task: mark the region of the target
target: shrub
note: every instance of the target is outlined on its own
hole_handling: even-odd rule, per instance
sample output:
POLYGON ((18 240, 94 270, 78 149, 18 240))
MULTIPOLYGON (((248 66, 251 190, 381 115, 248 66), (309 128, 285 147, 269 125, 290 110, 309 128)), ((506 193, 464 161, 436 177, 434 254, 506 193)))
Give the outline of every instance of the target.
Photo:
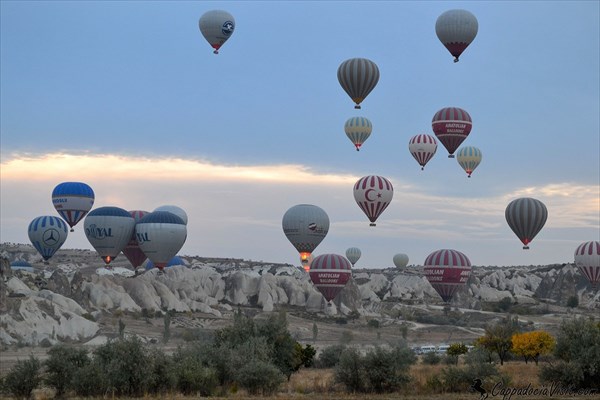
POLYGON ((249 394, 254 395, 258 394, 269 395, 275 392, 284 380, 284 377, 278 368, 271 364, 258 360, 252 360, 237 371, 236 376, 236 380, 239 384, 239 386, 247 390, 249 394))
POLYGON ((367 388, 367 379, 362 358, 357 349, 351 348, 346 348, 340 356, 339 362, 335 369, 335 381, 343 384, 349 392, 365 392, 367 388))
POLYGON ((410 381, 410 377, 408 374, 408 369, 411 363, 415 361, 412 352, 403 355, 401 349, 386 350, 381 347, 377 347, 366 354, 363 362, 368 383, 370 389, 378 393, 384 393, 396 391, 410 381))
POLYGON ((108 381, 101 365, 95 359, 91 362, 75 371, 71 383, 72 388, 78 396, 87 397, 104 395, 109 388, 108 381))
POLYGON ((422 362, 427 365, 436 365, 440 363, 441 359, 441 358, 437 353, 433 352, 428 352, 430 353, 425 353, 422 357, 422 362))
POLYGON ((162 350, 156 349, 149 354, 149 364, 148 368, 150 371, 150 377, 148 385, 148 392, 156 394, 163 394, 176 387, 175 365, 172 357, 167 356, 162 350))
POLYGON ((339 362, 341 354, 342 354, 346 347, 345 345, 334 345, 324 348, 319 355, 316 365, 319 368, 332 368, 336 366, 339 362))
POLYGON ((78 349, 70 348, 64 345, 60 345, 52 348, 48 351, 48 358, 44 363, 46 371, 45 383, 56 390, 56 395, 60 396, 70 389, 73 378, 76 371, 88 364, 90 360, 85 349, 78 349))
POLYGON ((189 357, 182 360, 182 362, 176 364, 175 368, 176 386, 179 391, 185 395, 199 394, 202 396, 208 396, 213 393, 218 384, 217 372, 213 369, 208 367, 204 367, 198 360, 189 357))
POLYGON ((19 360, 16 364, 7 374, 4 379, 4 387, 6 391, 15 397, 28 398, 30 397, 33 390, 38 386, 41 381, 41 362, 36 358, 30 355, 30 358, 26 360, 19 360))

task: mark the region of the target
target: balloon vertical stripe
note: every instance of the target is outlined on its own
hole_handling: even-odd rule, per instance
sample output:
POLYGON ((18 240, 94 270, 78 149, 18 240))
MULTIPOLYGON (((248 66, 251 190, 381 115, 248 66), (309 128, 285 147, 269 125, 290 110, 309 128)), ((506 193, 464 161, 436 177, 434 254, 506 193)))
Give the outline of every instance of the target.
POLYGON ((457 290, 466 284, 471 272, 471 263, 467 256, 462 253, 455 250, 445 249, 441 249, 430 254, 426 259, 424 263, 424 270, 426 278, 442 298, 445 302, 449 302, 457 290))
POLYGON ((375 87, 379 79, 379 70, 376 64, 370 60, 362 58, 354 58, 342 62, 337 71, 338 80, 343 89, 356 104, 354 108, 360 108, 360 104, 375 87))
POLYGON ((600 281, 600 241, 590 241, 581 244, 576 248, 574 256, 575 263, 581 274, 585 276, 591 284, 593 288, 597 288, 600 281))

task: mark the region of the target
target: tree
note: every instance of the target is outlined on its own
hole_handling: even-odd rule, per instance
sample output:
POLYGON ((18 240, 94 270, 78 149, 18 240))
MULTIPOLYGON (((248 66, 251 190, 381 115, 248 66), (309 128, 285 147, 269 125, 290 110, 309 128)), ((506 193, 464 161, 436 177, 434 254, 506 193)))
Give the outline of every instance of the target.
POLYGON ((497 353, 502 366, 512 347, 512 335, 518 331, 518 317, 511 318, 510 316, 499 322, 485 327, 485 335, 479 338, 475 342, 475 344, 487 350, 491 353, 497 353))
POLYGON ((167 311, 164 316, 164 325, 163 338, 163 342, 166 343, 169 341, 170 337, 170 331, 171 315, 169 311, 167 311))
POLYGON ((567 301, 567 304, 566 304, 568 308, 577 308, 579 305, 579 301, 578 296, 574 295, 575 296, 570 296, 567 301))
POLYGON ((77 349, 68 347, 64 345, 58 345, 48 350, 48 358, 44 363, 46 370, 45 382, 56 390, 56 396, 60 397, 70 388, 76 371, 81 368, 89 364, 90 360, 85 349, 77 349))
POLYGON ((529 359, 533 359, 536 365, 538 364, 539 356, 551 353, 555 345, 555 340, 551 335, 544 331, 533 331, 513 335, 511 340, 512 342, 512 346, 511 351, 516 355, 524 357, 526 364, 529 359))
POLYGON ((449 357, 451 357, 454 362, 454 364, 458 364, 458 360, 460 355, 465 354, 469 351, 466 345, 462 343, 452 343, 448 348, 446 352, 449 357))
POLYGON ((312 331, 313 344, 316 340, 318 335, 318 327, 315 321, 313 324, 312 331))
POLYGON ((42 364, 38 359, 31 355, 28 360, 19 360, 16 364, 7 374, 4 379, 4 386, 7 391, 15 397, 25 398, 29 398, 33 390, 38 386, 42 379, 41 376, 41 368, 42 364))

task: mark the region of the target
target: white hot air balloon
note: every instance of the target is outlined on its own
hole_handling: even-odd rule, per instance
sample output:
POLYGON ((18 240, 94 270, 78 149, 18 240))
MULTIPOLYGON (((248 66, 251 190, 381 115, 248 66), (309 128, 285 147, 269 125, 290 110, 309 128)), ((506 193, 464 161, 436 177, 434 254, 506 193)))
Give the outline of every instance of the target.
POLYGON ((358 152, 363 143, 368 139, 371 134, 372 130, 372 125, 371 121, 364 117, 352 117, 345 122, 344 129, 347 136, 354 145, 358 152))
POLYGON ((124 249, 129 242, 135 229, 135 221, 129 212, 121 208, 108 206, 95 209, 88 213, 84 220, 84 226, 87 239, 107 265, 124 249))
POLYGON ((437 150, 437 142, 434 136, 425 134, 419 134, 412 137, 409 141, 409 150, 410 152, 421 167, 423 171, 424 167, 435 154, 437 150))
POLYGON ((373 175, 360 178, 354 185, 353 193, 356 202, 371 222, 369 226, 376 226, 375 221, 387 207, 391 201, 393 196, 393 187, 390 181, 380 176, 373 175))
POLYGON ((232 36, 235 28, 235 20, 233 16, 226 11, 220 10, 211 10, 202 15, 199 20, 199 28, 202 34, 207 41, 214 49, 213 53, 217 54, 222 45, 232 36))
POLYGON ((406 267, 407 266, 409 261, 409 257, 405 254, 403 253, 399 253, 395 255, 394 254, 393 261, 394 265, 398 268, 402 269, 406 267))
POLYGON ((282 219, 282 227, 285 235, 300 254, 301 260, 303 265, 306 269, 309 256, 327 235, 329 228, 329 220, 328 216, 324 210, 317 206, 308 204, 299 204, 287 210, 282 219))
POLYGON ((176 215, 182 219, 185 225, 189 224, 188 223, 188 217, 186 212, 180 207, 173 205, 163 205, 158 207, 153 211, 164 211, 169 212, 176 215))
POLYGON ((187 238, 187 229, 185 223, 180 217, 170 212, 164 211, 154 211, 141 219, 136 225, 136 237, 140 248, 148 258, 161 272, 164 268, 182 248, 187 238))
POLYGON ((470 179, 472 173, 477 167, 480 163, 482 159, 482 153, 480 149, 476 147, 472 146, 466 146, 460 148, 457 153, 456 159, 460 166, 464 169, 470 179))
POLYGON ((360 258, 361 256, 361 251, 359 248, 355 247, 351 247, 346 250, 346 258, 351 262, 352 266, 353 268, 355 264, 360 258))
POLYGON ((478 22, 475 16, 468 11, 459 9, 453 9, 445 12, 439 16, 436 22, 435 28, 438 38, 442 43, 454 57, 454 62, 458 62, 461 54, 469 46, 476 36, 478 31, 478 22))

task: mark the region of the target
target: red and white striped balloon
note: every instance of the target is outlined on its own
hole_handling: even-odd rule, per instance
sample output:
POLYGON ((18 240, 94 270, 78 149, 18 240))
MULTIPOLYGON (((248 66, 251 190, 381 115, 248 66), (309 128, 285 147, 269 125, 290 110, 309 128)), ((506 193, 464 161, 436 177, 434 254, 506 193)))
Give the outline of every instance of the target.
POLYGON ((409 142, 409 150, 412 155, 419 164, 422 171, 424 167, 435 154, 437 150, 437 142, 434 136, 424 134, 419 134, 412 137, 409 142))
POLYGON ((354 185, 354 197, 357 203, 371 222, 370 226, 376 226, 375 221, 389 205, 393 197, 393 187, 390 181, 383 177, 374 175, 361 177, 354 185))
POLYGON ((311 280, 316 288, 321 292, 327 301, 333 300, 346 285, 352 275, 350 262, 343 256, 335 254, 325 254, 317 256, 312 262, 311 268, 309 273, 311 280))
POLYGON ((589 241, 579 245, 575 251, 574 258, 575 263, 579 270, 590 282, 593 288, 597 288, 600 281, 600 241, 589 241))
POLYGON ((448 158, 454 158, 454 153, 467 137, 472 129, 472 120, 467 111, 457 107, 447 107, 436 112, 432 120, 432 128, 438 140, 442 143, 449 153, 448 158))
POLYGON ((426 259, 424 263, 424 272, 427 279, 445 302, 449 302, 455 293, 460 287, 465 286, 469 278, 471 271, 471 265, 470 261, 466 255, 458 251, 449 249, 442 249, 432 252, 426 259))

